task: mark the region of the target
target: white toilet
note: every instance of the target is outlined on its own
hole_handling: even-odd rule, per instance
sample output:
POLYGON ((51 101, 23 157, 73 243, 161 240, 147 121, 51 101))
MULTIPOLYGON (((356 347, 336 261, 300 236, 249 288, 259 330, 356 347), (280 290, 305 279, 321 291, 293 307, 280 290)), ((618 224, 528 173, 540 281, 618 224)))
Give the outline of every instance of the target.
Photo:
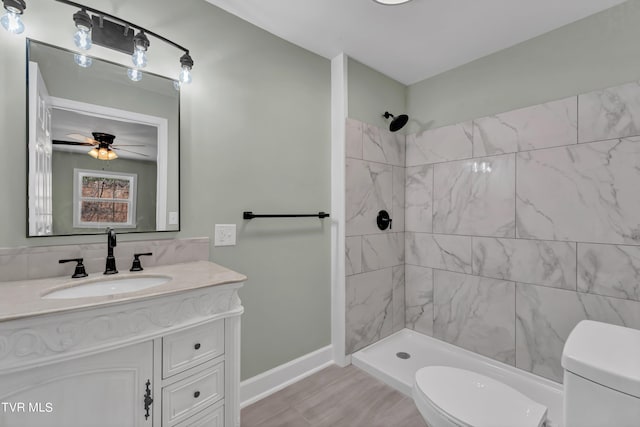
POLYGON ((640 330, 591 321, 582 321, 574 328, 565 344, 562 357, 562 365, 564 369, 564 427, 640 427, 640 330))
MULTIPOLYGON (((593 321, 582 321, 572 331, 565 345, 562 357, 562 365, 565 370, 564 379, 564 427, 640 427, 640 331, 593 321)), ((429 366, 417 370, 412 394, 416 405, 430 427, 541 427, 545 425, 548 409, 505 384, 477 373, 457 368, 442 366, 429 366)))

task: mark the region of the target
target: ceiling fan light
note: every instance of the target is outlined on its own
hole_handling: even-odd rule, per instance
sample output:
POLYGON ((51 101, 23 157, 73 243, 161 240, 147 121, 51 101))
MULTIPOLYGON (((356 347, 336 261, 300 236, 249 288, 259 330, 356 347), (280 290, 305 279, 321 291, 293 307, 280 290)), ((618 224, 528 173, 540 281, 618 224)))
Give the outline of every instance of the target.
POLYGON ((94 159, 98 159, 99 152, 97 148, 95 147, 88 152, 88 155, 94 158, 94 159))
POLYGON ((107 156, 107 160, 114 160, 118 158, 118 156, 115 151, 114 151, 110 149, 109 148, 107 156))

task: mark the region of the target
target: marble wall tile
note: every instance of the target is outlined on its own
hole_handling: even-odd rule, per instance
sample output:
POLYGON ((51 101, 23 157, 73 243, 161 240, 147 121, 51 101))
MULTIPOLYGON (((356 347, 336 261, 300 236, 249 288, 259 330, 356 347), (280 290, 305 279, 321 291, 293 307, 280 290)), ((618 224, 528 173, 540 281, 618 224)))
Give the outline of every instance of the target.
POLYGON ((433 232, 432 222, 433 210, 433 165, 420 165, 422 166, 409 167, 406 169, 405 222, 405 230, 417 232, 433 232))
POLYGON ((475 235, 498 237, 515 237, 515 154, 444 163, 435 165, 434 174, 434 202, 433 229, 435 233, 475 235))
POLYGON ((363 126, 363 159, 365 160, 399 166, 405 166, 405 134, 395 133, 365 123, 363 126))
POLYGON ((392 282, 392 269, 388 268, 367 273, 353 275, 346 278, 346 352, 350 354, 391 334, 393 329, 392 282))
POLYGON ((473 129, 472 122, 465 122, 463 123, 425 131, 416 134, 408 135, 406 141, 406 166, 413 166, 470 158, 472 157, 472 135, 473 129))
POLYGON ((360 273, 362 272, 362 236, 353 236, 351 237, 346 237, 345 241, 346 251, 345 268, 347 276, 360 273))
POLYGON ((562 240, 622 244, 626 243, 640 244, 640 201, 634 183, 640 182, 640 143, 629 140, 612 140, 559 148, 546 149, 517 154, 517 236, 545 240, 562 240))
POLYGON ((444 235, 438 235, 423 233, 419 233, 405 232, 405 259, 407 264, 465 273, 472 273, 471 237, 466 236, 444 235))
POLYGON ((511 365, 515 365, 515 283, 438 270, 434 270, 434 337, 511 365))
POLYGON ((392 220, 393 220, 392 225, 394 231, 405 231, 405 202, 406 180, 406 168, 393 166, 393 172, 392 186, 393 190, 392 199, 392 212, 390 212, 392 220))
POLYGON ((613 87, 584 94, 578 96, 579 139, 580 143, 640 135, 640 85, 637 81, 619 86, 613 87))
POLYGON ((640 246, 628 246, 578 243, 578 291, 640 301, 640 246))
POLYGON ((433 269, 410 265, 405 265, 405 294, 406 316, 406 327, 433 337, 433 269))
MULTIPOLYGON (((75 263, 59 264, 59 259, 83 258, 86 271, 90 274, 104 271, 107 252, 106 243, 94 243, 75 245, 61 245, 15 248, 5 248, 1 250, 0 261, 0 276, 0 280, 23 280, 72 275, 75 267, 75 263), (3 265, 3 258, 10 261, 3 265)), ((171 239, 140 241, 129 241, 119 242, 114 249, 114 254, 116 258, 116 265, 119 271, 129 271, 134 253, 153 252, 152 256, 143 258, 143 266, 166 265, 194 261, 209 260, 209 238, 188 238, 186 239, 171 239)))
POLYGON ((561 357, 564 344, 569 334, 578 322, 586 319, 600 321, 640 329, 640 302, 631 301, 551 288, 517 283, 516 291, 516 363, 517 367, 558 382, 562 381, 561 357))
POLYGON ((392 268, 392 311, 393 315, 392 328, 392 332, 396 332, 404 328, 405 328, 405 314, 406 310, 405 305, 405 268, 403 264, 392 268))
POLYGON ((159 240, 152 241, 148 243, 142 243, 138 242, 135 246, 136 253, 144 251, 153 252, 154 256, 148 257, 147 262, 149 266, 171 264, 195 261, 205 261, 209 260, 209 249, 210 251, 209 238, 205 239, 199 239, 187 240, 181 239, 159 240))
POLYGON ((473 156, 476 157, 573 144, 577 144, 577 96, 537 105, 474 120, 473 139, 473 156))
POLYGON ((387 232, 381 234, 362 236, 362 270, 366 272, 404 264, 404 233, 399 233, 387 232))
POLYGON ((350 118, 346 118, 346 132, 345 145, 346 157, 361 159, 363 158, 363 123, 359 121, 350 118))
POLYGON ((473 274, 483 276, 507 280, 550 286, 567 289, 576 290, 576 243, 531 240, 472 237, 473 258, 473 274))
POLYGON ((391 211, 392 203, 392 166, 352 159, 346 159, 346 236, 380 233, 375 220, 380 210, 391 211))

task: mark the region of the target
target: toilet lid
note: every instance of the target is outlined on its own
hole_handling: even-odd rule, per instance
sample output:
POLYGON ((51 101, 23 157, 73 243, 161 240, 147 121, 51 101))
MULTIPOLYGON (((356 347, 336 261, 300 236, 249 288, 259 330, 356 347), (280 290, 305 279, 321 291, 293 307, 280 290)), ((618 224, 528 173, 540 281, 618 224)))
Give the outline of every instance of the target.
POLYGON ((541 427, 546 419, 547 408, 532 400, 518 391, 500 382, 477 373, 457 368, 441 366, 429 366, 418 370, 415 377, 415 387, 433 406, 461 425, 477 427, 541 427))

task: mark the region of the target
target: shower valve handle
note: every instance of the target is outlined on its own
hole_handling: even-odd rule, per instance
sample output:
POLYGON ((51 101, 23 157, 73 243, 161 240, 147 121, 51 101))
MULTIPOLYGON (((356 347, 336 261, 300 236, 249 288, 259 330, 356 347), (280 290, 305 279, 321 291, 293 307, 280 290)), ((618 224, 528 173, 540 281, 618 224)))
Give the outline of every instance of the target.
POLYGON ((386 230, 387 228, 392 229, 392 220, 389 215, 389 213, 385 210, 380 210, 376 219, 379 230, 386 230))

